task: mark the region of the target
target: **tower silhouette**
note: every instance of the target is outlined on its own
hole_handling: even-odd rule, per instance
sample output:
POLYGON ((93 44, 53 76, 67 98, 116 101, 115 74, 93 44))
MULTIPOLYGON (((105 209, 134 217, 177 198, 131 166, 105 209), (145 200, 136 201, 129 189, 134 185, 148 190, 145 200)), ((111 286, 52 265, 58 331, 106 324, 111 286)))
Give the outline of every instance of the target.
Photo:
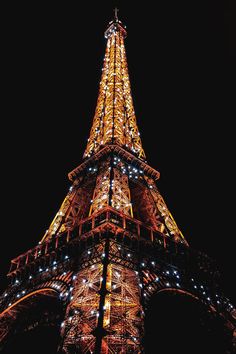
POLYGON ((96 109, 82 163, 68 174, 71 186, 57 214, 39 244, 34 248, 12 260, 9 274, 9 286, 1 296, 0 329, 1 349, 5 346, 12 336, 43 324, 60 326, 61 336, 58 352, 65 353, 140 353, 145 351, 144 341, 145 335, 144 320, 147 309, 155 294, 165 291, 176 293, 183 293, 197 300, 208 309, 212 317, 219 317, 224 322, 230 345, 235 326, 235 309, 218 287, 218 272, 213 261, 205 255, 190 248, 178 227, 157 187, 160 174, 147 163, 138 128, 132 98, 124 42, 127 33, 125 27, 118 18, 116 11, 114 20, 110 22, 105 34, 107 43, 96 109))

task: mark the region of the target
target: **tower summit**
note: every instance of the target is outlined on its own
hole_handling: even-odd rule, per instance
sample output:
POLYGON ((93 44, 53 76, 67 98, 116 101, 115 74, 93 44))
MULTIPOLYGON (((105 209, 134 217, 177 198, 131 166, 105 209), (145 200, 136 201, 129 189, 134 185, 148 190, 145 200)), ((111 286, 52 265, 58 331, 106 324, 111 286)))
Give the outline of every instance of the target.
POLYGON ((117 9, 115 9, 115 16, 114 20, 110 22, 105 34, 107 40, 107 44, 102 71, 102 75, 100 83, 98 99, 92 126, 86 149, 84 154, 84 158, 88 158, 105 146, 109 144, 115 144, 129 151, 139 158, 145 160, 145 155, 141 141, 136 119, 131 92, 131 91, 124 41, 127 34, 125 27, 118 18, 117 13, 117 9))
POLYGON ((157 187, 160 173, 147 164, 138 129, 132 99, 124 42, 127 33, 125 27, 118 18, 116 9, 114 19, 110 22, 105 34, 107 43, 96 109, 87 145, 82 163, 68 174, 71 185, 67 194, 52 222, 42 239, 36 246, 11 261, 11 267, 8 274, 9 286, 0 298, 0 350, 12 340, 15 334, 20 334, 34 328, 49 325, 57 328, 60 335, 58 353, 65 354, 80 353, 84 354, 135 353, 144 353, 144 343, 145 333, 144 318, 151 300, 159 293, 165 291, 184 294, 195 299, 209 312, 224 319, 228 333, 233 334, 235 310, 232 304, 219 290, 217 283, 217 271, 212 261, 206 256, 191 249, 174 220, 157 187))

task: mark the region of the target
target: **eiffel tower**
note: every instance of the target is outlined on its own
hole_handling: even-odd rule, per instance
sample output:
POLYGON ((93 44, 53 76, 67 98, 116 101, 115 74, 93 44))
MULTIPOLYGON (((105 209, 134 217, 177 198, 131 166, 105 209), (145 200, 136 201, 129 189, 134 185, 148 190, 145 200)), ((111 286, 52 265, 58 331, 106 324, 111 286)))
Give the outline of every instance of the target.
POLYGON ((68 174, 71 186, 59 210, 45 234, 36 246, 12 260, 8 275, 9 285, 0 298, 0 330, 1 350, 17 334, 42 325, 60 326, 61 340, 58 349, 58 353, 145 353, 144 339, 145 337, 144 319, 151 299, 157 294, 164 291, 182 293, 199 301, 212 315, 223 319, 231 343, 235 329, 236 310, 217 285, 218 272, 212 260, 205 255, 192 249, 178 227, 157 187, 160 174, 147 163, 138 128, 132 98, 124 42, 127 33, 126 28, 118 18, 116 10, 114 19, 110 22, 105 34, 107 42, 96 109, 82 163, 68 174))

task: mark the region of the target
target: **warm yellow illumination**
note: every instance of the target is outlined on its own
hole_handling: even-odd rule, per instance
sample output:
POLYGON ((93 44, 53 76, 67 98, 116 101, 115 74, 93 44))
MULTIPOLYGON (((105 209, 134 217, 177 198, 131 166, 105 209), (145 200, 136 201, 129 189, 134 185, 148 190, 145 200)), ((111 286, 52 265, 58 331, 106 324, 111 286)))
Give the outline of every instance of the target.
POLYGON ((103 146, 107 144, 117 144, 134 153, 141 159, 145 159, 145 154, 142 145, 137 125, 131 93, 124 42, 124 32, 121 27, 110 31, 108 36, 107 45, 101 79, 98 99, 93 123, 84 156, 86 158, 97 152, 103 146))

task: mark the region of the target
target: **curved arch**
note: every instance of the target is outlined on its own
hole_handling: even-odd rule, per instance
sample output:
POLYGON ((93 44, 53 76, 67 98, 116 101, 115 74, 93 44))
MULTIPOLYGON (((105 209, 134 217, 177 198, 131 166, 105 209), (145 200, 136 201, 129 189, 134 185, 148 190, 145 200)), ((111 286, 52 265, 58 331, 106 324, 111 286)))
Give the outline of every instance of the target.
POLYGON ((206 352, 223 353, 225 348, 228 349, 230 346, 230 334, 227 330, 225 320, 221 315, 212 305, 205 302, 199 297, 187 290, 173 288, 171 287, 163 287, 152 294, 147 305, 145 316, 145 344, 148 349, 146 354, 154 354, 156 349, 151 350, 157 342, 163 352, 170 353, 174 351, 185 353, 195 353, 195 348, 197 353, 206 350, 206 352))
MULTIPOLYGON (((60 293, 55 289, 51 288, 40 288, 42 289, 38 289, 27 294, 23 297, 15 302, 7 308, 1 313, 0 312, 0 317, 1 317, 6 313, 16 306, 17 305, 25 300, 30 297, 36 294, 48 292, 56 293, 60 293)), ((45 295, 47 295, 46 293, 45 295)))
POLYGON ((189 296, 194 299, 200 302, 204 305, 206 306, 214 312, 216 312, 216 311, 215 307, 210 304, 208 304, 204 303, 202 299, 199 297, 190 292, 191 291, 176 288, 170 287, 166 288, 162 288, 155 292, 153 295, 167 291, 171 291, 177 293, 183 294, 189 296))
POLYGON ((183 294, 188 295, 193 298, 197 300, 201 301, 200 298, 190 292, 186 290, 174 288, 173 287, 169 287, 167 288, 162 288, 158 290, 155 294, 156 294, 166 291, 173 291, 178 293, 182 293, 183 294))
POLYGON ((26 331, 36 328, 43 328, 47 326, 58 328, 58 326, 64 315, 64 304, 63 299, 59 295, 61 290, 50 287, 44 287, 46 286, 33 290, 21 298, 14 302, 0 314, 0 351, 17 336, 26 331))

